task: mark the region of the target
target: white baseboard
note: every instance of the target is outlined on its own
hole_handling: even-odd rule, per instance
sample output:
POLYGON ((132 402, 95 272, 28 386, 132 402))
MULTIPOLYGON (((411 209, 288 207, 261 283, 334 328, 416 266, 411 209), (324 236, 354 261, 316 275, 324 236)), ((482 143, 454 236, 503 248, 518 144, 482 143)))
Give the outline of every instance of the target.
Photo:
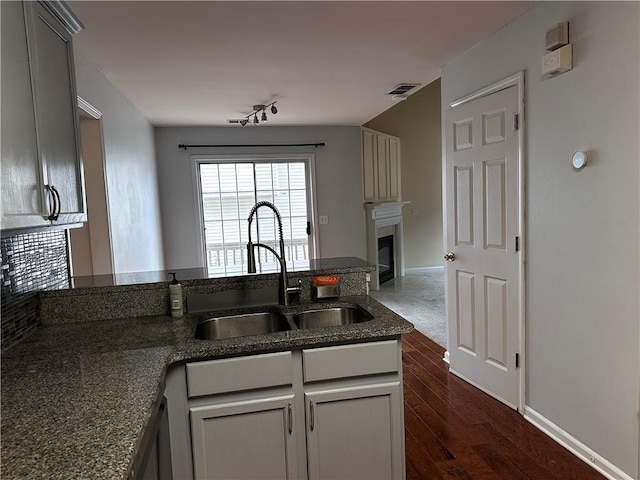
POLYGON ((405 275, 423 275, 431 272, 438 271, 442 271, 444 270, 444 266, 434 266, 430 267, 423 267, 405 268, 405 275))
POLYGON ((445 351, 443 360, 448 364, 450 364, 450 355, 449 351, 445 351))
POLYGON ((579 458, 611 480, 633 480, 633 478, 621 470, 596 452, 585 445, 571 435, 530 407, 525 406, 524 411, 524 418, 558 443, 566 448, 579 458))

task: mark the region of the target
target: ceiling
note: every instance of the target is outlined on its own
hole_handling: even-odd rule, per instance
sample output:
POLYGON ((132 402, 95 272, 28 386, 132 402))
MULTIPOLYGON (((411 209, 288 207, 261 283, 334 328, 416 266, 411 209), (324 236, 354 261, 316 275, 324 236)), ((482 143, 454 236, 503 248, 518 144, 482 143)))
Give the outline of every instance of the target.
POLYGON ((424 86, 439 77, 441 67, 529 9, 534 2, 515 1, 509 2, 345 1, 74 1, 69 4, 86 28, 74 37, 76 48, 88 59, 156 126, 227 125, 227 119, 242 118, 251 112, 253 105, 277 101, 278 115, 269 115, 269 125, 361 125, 392 106, 394 102, 387 93, 400 83, 419 83, 424 86))

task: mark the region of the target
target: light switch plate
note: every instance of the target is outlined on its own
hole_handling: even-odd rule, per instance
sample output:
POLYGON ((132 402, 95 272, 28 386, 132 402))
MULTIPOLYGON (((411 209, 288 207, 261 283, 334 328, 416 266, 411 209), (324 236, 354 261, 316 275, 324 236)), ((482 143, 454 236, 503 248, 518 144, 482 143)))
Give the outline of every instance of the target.
POLYGON ((319 224, 322 225, 327 225, 329 222, 329 217, 325 215, 321 215, 317 218, 319 219, 319 224))

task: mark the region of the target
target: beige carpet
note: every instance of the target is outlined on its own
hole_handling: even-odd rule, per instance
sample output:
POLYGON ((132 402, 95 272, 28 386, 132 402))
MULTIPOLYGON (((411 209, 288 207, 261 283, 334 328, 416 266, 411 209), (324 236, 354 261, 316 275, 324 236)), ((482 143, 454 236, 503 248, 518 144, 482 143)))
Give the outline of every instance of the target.
POLYGON ((396 278, 384 283, 379 290, 370 292, 373 298, 414 324, 416 329, 446 349, 447 334, 446 329, 446 319, 444 295, 444 271, 435 271, 422 275, 408 275, 396 278))

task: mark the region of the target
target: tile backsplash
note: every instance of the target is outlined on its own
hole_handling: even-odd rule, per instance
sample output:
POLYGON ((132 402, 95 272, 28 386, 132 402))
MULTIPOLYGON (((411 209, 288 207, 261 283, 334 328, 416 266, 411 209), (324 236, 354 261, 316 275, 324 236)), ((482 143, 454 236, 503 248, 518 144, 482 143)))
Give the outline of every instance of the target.
POLYGON ((40 322, 39 317, 39 291, 69 288, 68 256, 65 230, 46 231, 18 234, 1 238, 2 274, 1 321, 1 347, 4 349, 13 345, 35 331, 40 322))

